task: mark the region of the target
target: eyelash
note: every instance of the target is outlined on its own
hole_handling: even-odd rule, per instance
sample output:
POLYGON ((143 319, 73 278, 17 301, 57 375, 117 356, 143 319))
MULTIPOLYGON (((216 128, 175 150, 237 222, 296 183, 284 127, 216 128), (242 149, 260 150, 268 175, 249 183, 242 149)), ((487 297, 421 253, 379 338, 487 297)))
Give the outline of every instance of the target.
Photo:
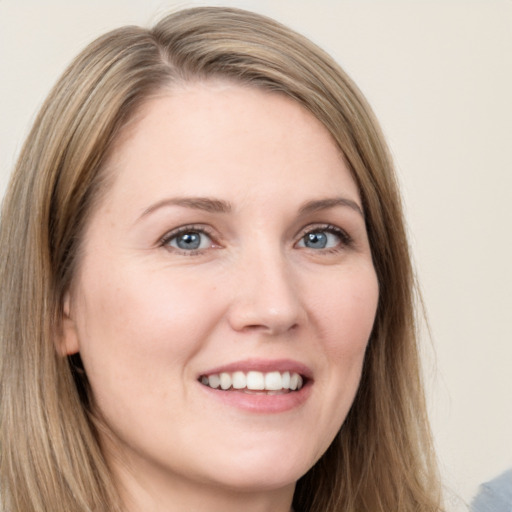
MULTIPOLYGON (((171 241, 184 234, 191 233, 197 233, 201 235, 205 235, 211 240, 213 245, 217 245, 213 232, 214 231, 203 225, 186 225, 165 234, 160 240, 158 245, 172 251, 188 256, 192 256, 200 254, 207 249, 181 250, 178 248, 170 246, 171 241)), ((336 236, 340 239, 340 244, 332 248, 316 249, 311 249, 312 251, 322 253, 334 253, 353 246, 353 240, 345 230, 331 224, 320 224, 322 225, 308 226, 303 229, 297 241, 294 246, 304 239, 308 234, 326 232, 336 236)))

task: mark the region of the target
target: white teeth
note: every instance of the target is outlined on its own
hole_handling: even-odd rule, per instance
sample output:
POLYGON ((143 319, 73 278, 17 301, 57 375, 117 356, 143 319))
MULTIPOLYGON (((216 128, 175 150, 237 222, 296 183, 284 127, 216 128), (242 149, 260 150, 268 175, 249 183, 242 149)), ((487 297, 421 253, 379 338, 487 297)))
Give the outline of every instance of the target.
POLYGON ((264 374, 260 372, 254 371, 250 371, 247 375, 247 381, 246 385, 247 389, 252 390, 265 390, 265 381, 264 374))
POLYGON ((290 389, 292 390, 296 390, 298 387, 299 380, 300 376, 296 373, 292 373, 290 379, 290 389))
POLYGON ((247 381, 246 376, 243 372, 239 371, 233 373, 232 378, 232 384, 234 389, 242 389, 246 387, 247 381))
POLYGON ((219 375, 217 375, 213 374, 215 375, 210 375, 208 379, 208 383, 209 387, 216 389, 219 388, 220 384, 220 379, 219 375))
POLYGON ((274 391, 275 390, 279 390, 283 388, 282 383, 282 378, 280 372, 275 371, 277 372, 271 372, 266 374, 265 377, 265 389, 268 390, 274 391))
POLYGON ((230 388, 232 384, 232 379, 230 374, 224 372, 220 374, 220 383, 221 389, 226 390, 230 388))
POLYGON ((200 379, 201 383, 214 389, 218 389, 227 390, 231 389, 251 391, 267 391, 271 394, 276 391, 289 390, 295 391, 301 389, 303 385, 303 377, 297 373, 287 371, 282 373, 277 371, 269 372, 265 373, 257 371, 250 371, 246 373, 241 371, 237 371, 232 373, 224 372, 207 376, 203 375, 200 379))

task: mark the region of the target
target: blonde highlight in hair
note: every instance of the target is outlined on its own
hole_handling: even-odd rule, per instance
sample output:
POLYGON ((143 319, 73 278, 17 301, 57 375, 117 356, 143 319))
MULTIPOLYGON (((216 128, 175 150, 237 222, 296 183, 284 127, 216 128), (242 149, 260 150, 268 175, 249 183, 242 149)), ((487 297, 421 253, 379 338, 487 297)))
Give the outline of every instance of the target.
POLYGON ((386 145, 372 111, 354 84, 329 56, 302 36, 263 16, 235 9, 209 7, 185 10, 168 16, 150 30, 129 26, 109 33, 93 42, 76 58, 49 95, 22 150, 3 205, 0 233, 1 339, 0 352, 0 482, 2 509, 10 512, 77 511, 121 511, 116 488, 100 448, 95 424, 88 408, 87 382, 78 362, 61 356, 58 349, 65 294, 71 286, 80 252, 80 242, 92 208, 108 187, 107 160, 124 127, 150 97, 178 83, 221 78, 287 95, 313 113, 329 131, 349 164, 360 190, 380 293, 378 311, 366 356, 360 387, 347 419, 327 452, 297 484, 293 505, 297 512, 404 512, 441 511, 438 481, 423 397, 415 330, 413 278, 398 189, 386 145))

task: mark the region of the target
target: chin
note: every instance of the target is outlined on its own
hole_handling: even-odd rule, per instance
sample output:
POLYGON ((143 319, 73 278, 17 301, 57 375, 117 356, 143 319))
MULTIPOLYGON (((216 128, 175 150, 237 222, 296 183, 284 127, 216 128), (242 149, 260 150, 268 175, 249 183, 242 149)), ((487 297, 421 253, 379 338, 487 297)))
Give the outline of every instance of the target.
POLYGON ((238 457, 225 457, 224 463, 215 466, 215 478, 222 481, 216 483, 244 492, 268 490, 274 490, 294 485, 314 464, 316 460, 306 460, 302 457, 295 456, 288 450, 283 451, 277 450, 272 454, 262 449, 260 453, 256 453, 252 456, 238 457))
POLYGON ((221 482, 216 481, 215 485, 246 493, 278 490, 288 487, 294 487, 297 481, 302 475, 296 469, 284 472, 278 469, 268 467, 264 470, 260 470, 256 468, 252 468, 247 471, 237 471, 229 474, 225 474, 221 482))

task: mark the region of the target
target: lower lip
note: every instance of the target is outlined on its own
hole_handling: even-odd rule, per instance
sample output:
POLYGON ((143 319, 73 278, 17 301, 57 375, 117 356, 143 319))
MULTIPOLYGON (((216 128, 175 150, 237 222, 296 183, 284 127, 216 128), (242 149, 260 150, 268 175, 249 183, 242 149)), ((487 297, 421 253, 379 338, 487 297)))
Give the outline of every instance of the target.
POLYGON ((312 382, 308 381, 299 391, 295 391, 283 394, 273 394, 275 395, 261 393, 255 394, 251 394, 236 390, 225 391, 220 389, 214 389, 199 383, 197 384, 212 398, 218 400, 226 405, 254 413, 267 414, 273 414, 285 412, 301 407, 311 394, 312 382))

